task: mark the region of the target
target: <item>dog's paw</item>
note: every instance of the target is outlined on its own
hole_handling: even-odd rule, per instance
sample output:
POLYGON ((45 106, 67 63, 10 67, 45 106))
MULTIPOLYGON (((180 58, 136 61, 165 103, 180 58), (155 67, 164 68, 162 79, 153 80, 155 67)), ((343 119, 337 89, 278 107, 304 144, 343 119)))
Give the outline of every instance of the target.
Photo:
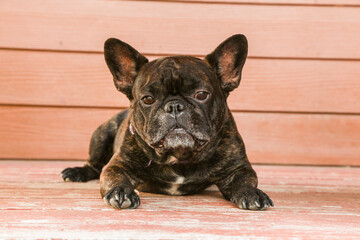
POLYGON ((132 209, 137 208, 140 204, 140 199, 133 189, 127 188, 115 187, 104 197, 104 201, 108 204, 114 208, 119 209, 132 209))
POLYGON ((239 192, 232 197, 231 200, 234 203, 240 208, 251 210, 264 210, 270 207, 270 206, 274 206, 273 202, 268 195, 259 189, 255 188, 248 188, 239 192))
POLYGON ((86 182, 95 179, 99 178, 99 173, 95 171, 95 170, 88 166, 83 166, 85 167, 80 167, 68 168, 64 169, 61 174, 64 181, 77 182, 86 182))

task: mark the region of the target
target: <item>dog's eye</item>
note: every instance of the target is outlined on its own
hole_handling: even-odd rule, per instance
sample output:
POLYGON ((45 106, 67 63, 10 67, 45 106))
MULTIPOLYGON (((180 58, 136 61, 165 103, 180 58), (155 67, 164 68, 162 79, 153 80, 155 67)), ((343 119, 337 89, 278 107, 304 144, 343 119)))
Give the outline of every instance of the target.
POLYGON ((150 96, 146 96, 142 98, 142 100, 145 104, 150 105, 154 103, 155 101, 156 100, 152 97, 150 96))
POLYGON ((209 95, 209 93, 204 91, 200 91, 195 94, 195 98, 201 101, 203 101, 207 99, 209 95))

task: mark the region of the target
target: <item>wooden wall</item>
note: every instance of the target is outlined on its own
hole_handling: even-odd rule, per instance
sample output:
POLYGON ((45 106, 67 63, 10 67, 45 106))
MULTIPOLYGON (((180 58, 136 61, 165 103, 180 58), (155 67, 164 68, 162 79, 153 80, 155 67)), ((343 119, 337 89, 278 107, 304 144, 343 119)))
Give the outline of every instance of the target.
POLYGON ((201 57, 210 52, 222 41, 233 34, 244 33, 249 39, 249 57, 244 68, 243 79, 239 89, 231 94, 229 102, 246 145, 250 161, 255 163, 347 165, 360 165, 360 0, 227 0, 139 1, 93 1, 83 0, 65 1, 30 0, 26 1, 0 1, 0 159, 86 159, 89 139, 93 130, 105 120, 128 105, 126 98, 116 91, 102 55, 104 41, 111 36, 127 42, 151 59, 161 56, 179 54, 187 54, 201 57))

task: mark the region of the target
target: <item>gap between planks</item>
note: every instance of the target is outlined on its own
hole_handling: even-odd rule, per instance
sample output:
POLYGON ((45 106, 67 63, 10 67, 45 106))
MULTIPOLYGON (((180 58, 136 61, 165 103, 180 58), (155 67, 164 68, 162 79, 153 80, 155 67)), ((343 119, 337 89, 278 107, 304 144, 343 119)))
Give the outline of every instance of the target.
MULTIPOLYGON (((280 111, 268 110, 270 111, 264 110, 251 110, 231 109, 231 112, 236 113, 252 113, 257 114, 255 113, 264 114, 289 114, 312 115, 329 115, 352 116, 360 116, 360 112, 337 112, 315 111, 317 112, 309 111, 280 111)), ((127 109, 127 108, 122 107, 100 106, 96 106, 74 105, 61 105, 39 104, 18 104, 0 103, 0 108, 1 106, 6 107, 17 107, 34 108, 32 107, 41 108, 51 108, 74 109, 100 109, 113 110, 117 110, 121 111, 127 109)))
MULTIPOLYGON (((249 55, 246 59, 256 59, 279 60, 296 60, 319 61, 347 61, 356 62, 360 61, 360 58, 342 58, 320 57, 295 57, 269 56, 249 55)), ((103 51, 78 50, 58 49, 50 49, 30 48, 8 47, 0 47, 0 51, 22 51, 39 52, 62 53, 95 54, 104 54, 103 51)), ((185 55, 180 52, 178 53, 162 53, 160 54, 143 52, 142 50, 141 54, 147 57, 151 60, 158 58, 170 56, 178 56, 185 55)), ((190 54, 185 54, 195 57, 200 58, 204 58, 206 55, 190 54)))

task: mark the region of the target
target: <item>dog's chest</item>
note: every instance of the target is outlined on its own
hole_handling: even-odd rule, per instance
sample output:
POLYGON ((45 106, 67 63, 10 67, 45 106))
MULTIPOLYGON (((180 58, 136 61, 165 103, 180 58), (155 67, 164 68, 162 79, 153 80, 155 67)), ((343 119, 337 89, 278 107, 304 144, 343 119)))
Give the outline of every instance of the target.
POLYGON ((193 194, 201 191, 206 188, 209 184, 209 182, 205 179, 200 179, 193 177, 195 176, 185 174, 183 175, 173 172, 169 173, 169 171, 167 177, 162 178, 161 180, 158 178, 159 183, 163 183, 164 184, 159 184, 160 192, 170 195, 182 195, 193 194))
POLYGON ((189 185, 189 181, 191 181, 191 176, 185 176, 176 171, 170 166, 165 166, 167 167, 162 167, 161 169, 157 169, 159 170, 151 173, 157 183, 154 183, 157 185, 160 192, 171 195, 182 195, 187 193, 183 191, 185 186, 189 185))
POLYGON ((184 194, 180 191, 180 187, 183 186, 183 185, 185 181, 185 177, 181 176, 177 176, 174 182, 169 183, 169 187, 163 190, 166 191, 168 194, 173 195, 180 195, 184 194))
MULTIPOLYGON (((157 164, 150 166, 151 171, 149 173, 151 177, 150 178, 154 180, 149 183, 154 191, 170 195, 182 195, 193 194, 201 191, 209 185, 209 182, 206 175, 197 167, 193 165, 179 164, 174 164, 156 165, 157 164)), ((168 163, 175 159, 173 158, 168 158, 168 163)))

